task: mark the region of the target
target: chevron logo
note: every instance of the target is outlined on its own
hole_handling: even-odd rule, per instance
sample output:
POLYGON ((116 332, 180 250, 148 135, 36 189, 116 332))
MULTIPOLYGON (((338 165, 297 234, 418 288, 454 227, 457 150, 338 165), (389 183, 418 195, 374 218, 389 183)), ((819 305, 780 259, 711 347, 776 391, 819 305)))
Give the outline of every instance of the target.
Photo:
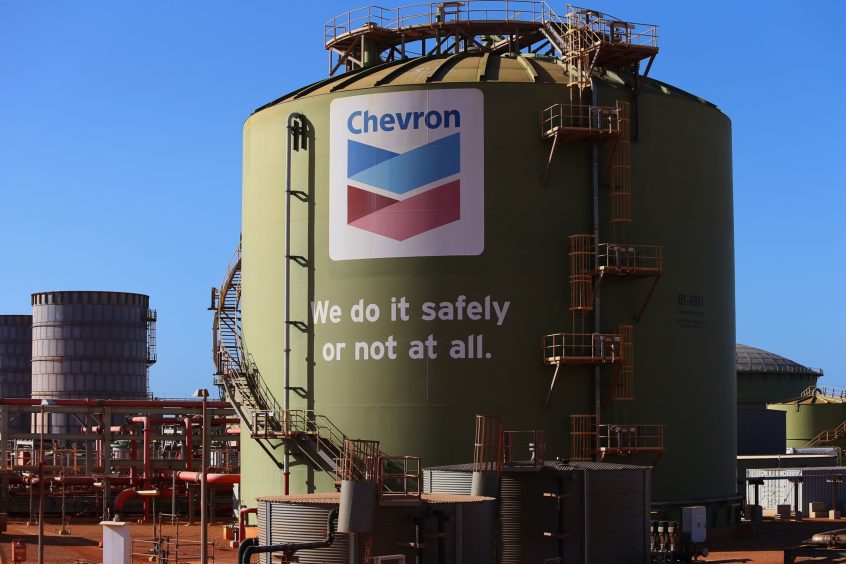
POLYGON ((483 116, 482 92, 474 89, 431 90, 410 91, 352 96, 334 100, 330 108, 330 256, 334 261, 350 259, 479 254, 484 247, 483 116))
POLYGON ((396 153, 354 141, 348 140, 348 177, 351 182, 347 187, 347 221, 349 225, 399 241, 460 220, 460 180, 442 181, 460 172, 460 133, 456 133, 403 153, 396 153), (373 192, 353 184, 362 183, 385 191, 392 196, 373 192), (416 190, 423 186, 429 186, 422 191, 416 190))

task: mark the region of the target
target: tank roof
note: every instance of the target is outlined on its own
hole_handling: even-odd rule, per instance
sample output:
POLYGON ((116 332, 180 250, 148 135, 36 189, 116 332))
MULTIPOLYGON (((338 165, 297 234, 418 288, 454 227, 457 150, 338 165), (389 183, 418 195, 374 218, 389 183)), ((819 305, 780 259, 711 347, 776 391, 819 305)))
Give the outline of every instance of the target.
POLYGON ((736 347, 736 372, 741 373, 779 373, 802 374, 813 374, 822 375, 824 371, 807 367, 777 354, 761 349, 738 343, 736 347))
MULTIPOLYGON (((313 96, 391 86, 416 86, 433 84, 502 83, 530 83, 559 85, 563 88, 567 88, 568 77, 564 66, 554 57, 489 53, 470 51, 453 54, 432 55, 383 63, 354 70, 316 82, 289 93, 257 109, 255 113, 280 103, 313 96)), ((688 99, 716 108, 714 104, 680 89, 647 77, 642 91, 651 92, 688 99)), ((632 76, 608 70, 597 78, 611 86, 632 87, 632 76)))

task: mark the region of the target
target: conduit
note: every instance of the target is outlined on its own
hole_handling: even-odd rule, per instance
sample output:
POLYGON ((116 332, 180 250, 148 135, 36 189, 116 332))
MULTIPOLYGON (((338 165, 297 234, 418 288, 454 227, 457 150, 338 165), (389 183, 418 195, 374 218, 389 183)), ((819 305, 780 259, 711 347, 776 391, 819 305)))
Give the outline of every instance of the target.
POLYGON ((338 512, 337 508, 333 508, 329 513, 327 517, 326 528, 326 537, 323 541, 318 541, 302 543, 291 543, 272 545, 258 546, 258 539, 247 539, 239 545, 238 564, 249 564, 252 554, 283 552, 286 557, 292 555, 299 550, 307 549, 322 548, 331 546, 334 541, 335 535, 335 528, 334 521, 337 516, 338 512))

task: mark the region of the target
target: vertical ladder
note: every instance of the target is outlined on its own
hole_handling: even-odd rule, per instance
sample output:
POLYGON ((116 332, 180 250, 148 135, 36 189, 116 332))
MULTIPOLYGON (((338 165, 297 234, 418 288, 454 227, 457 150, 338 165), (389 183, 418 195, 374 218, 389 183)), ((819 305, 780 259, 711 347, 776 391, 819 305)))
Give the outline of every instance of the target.
MULTIPOLYGON (((311 340, 307 337, 310 330, 308 307, 313 265, 309 257, 312 237, 310 199, 309 193, 311 181, 309 155, 311 144, 310 136, 312 132, 307 118, 302 113, 291 113, 287 118, 286 139, 285 230, 285 240, 284 355, 284 372, 283 376, 284 396, 283 408, 287 413, 291 408, 291 375, 292 346, 291 329, 293 328, 306 335, 306 348, 310 348, 311 340), (294 253, 292 239, 294 206, 305 205, 306 222, 299 222, 305 225, 306 234, 300 233, 297 242, 298 252, 294 253), (295 183, 293 179, 294 153, 305 154, 306 176, 295 183), (298 286, 305 289, 306 295, 294 301, 292 289, 292 272, 296 268, 298 278, 304 278, 298 286), (296 319, 292 315, 292 308, 295 304, 300 315, 296 319)), ((290 442, 284 441, 284 492, 286 496, 289 492, 290 460, 290 442)), ((306 380, 313 351, 305 350, 302 356, 306 380)), ((302 161, 302 155, 297 160, 302 161)))

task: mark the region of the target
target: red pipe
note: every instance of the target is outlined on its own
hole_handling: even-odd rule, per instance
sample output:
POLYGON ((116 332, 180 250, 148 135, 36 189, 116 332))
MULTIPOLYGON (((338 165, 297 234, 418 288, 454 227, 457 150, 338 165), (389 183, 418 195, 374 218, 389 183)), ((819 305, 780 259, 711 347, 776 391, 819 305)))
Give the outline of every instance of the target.
MULTIPOLYGON (((80 407, 117 407, 140 408, 201 408, 201 401, 196 400, 83 400, 57 399, 53 401, 53 406, 80 407)), ((42 399, 16 398, 1 398, 0 405, 40 406, 42 399)), ((230 403, 223 401, 207 401, 206 408, 231 408, 230 403)))
POLYGON ((156 495, 152 496, 142 496, 138 495, 136 488, 129 488, 121 491, 115 498, 114 503, 115 512, 124 510, 125 503, 130 499, 137 498, 147 499, 149 497, 158 497, 158 498, 171 496, 173 491, 172 489, 158 489, 156 495))
POLYGON ((185 452, 185 466, 186 470, 191 470, 193 458, 193 441, 191 421, 190 416, 184 416, 185 438, 184 444, 185 452))
POLYGON ((251 514, 249 513, 257 514, 257 508, 253 507, 254 508, 241 508, 239 511, 239 525, 238 542, 240 543, 244 541, 246 532, 246 515, 251 514))
MULTIPOLYGON (((212 484, 233 484, 240 483, 240 474, 207 473, 207 483, 212 484)), ((177 474, 177 478, 184 481, 194 482, 198 483, 202 481, 202 472, 191 472, 179 471, 177 474)))
MULTIPOLYGON (((80 429, 82 433, 102 433, 103 427, 98 425, 90 428, 83 426, 80 429)), ((110 432, 113 433, 121 434, 125 431, 123 426, 110 426, 110 432)))

